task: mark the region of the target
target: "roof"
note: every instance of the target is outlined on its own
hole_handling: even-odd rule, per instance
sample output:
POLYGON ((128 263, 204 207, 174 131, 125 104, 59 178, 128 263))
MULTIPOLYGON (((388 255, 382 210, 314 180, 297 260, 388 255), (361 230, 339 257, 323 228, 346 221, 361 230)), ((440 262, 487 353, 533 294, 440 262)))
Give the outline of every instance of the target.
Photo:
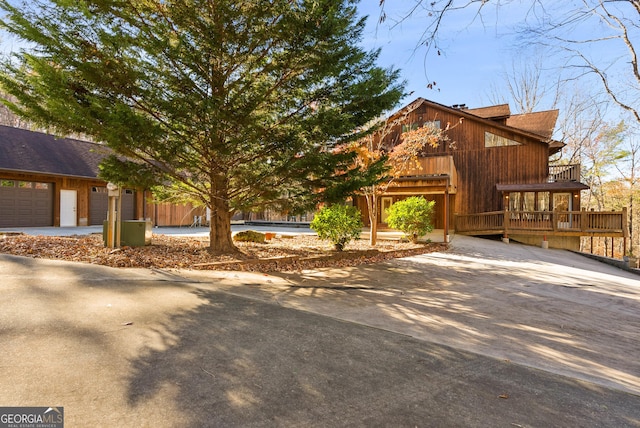
POLYGON ((528 131, 543 136, 548 139, 551 139, 556 123, 559 114, 558 110, 550 110, 548 111, 536 112, 513 115, 507 118, 506 125, 516 128, 528 131))
POLYGON ((7 170, 68 176, 92 178, 96 178, 99 172, 98 165, 106 157, 112 154, 112 150, 104 145, 68 138, 57 138, 53 135, 0 125, 0 170, 7 170))
POLYGON ((471 114, 487 119, 493 119, 506 118, 511 115, 510 108, 508 104, 502 104, 498 105, 469 109, 464 110, 471 114))
POLYGON ((490 126, 516 132, 520 134, 537 140, 548 145, 550 155, 558 152, 566 145, 562 142, 551 139, 558 115, 558 110, 554 110, 514 115, 506 118, 506 125, 494 120, 498 118, 505 118, 497 116, 489 118, 490 115, 499 114, 504 114, 508 108, 507 104, 471 109, 461 109, 448 106, 419 97, 390 116, 390 118, 395 118, 400 116, 417 108, 422 104, 428 104, 434 107, 454 113, 461 117, 483 122, 490 126))
POLYGON ((586 190, 590 187, 580 182, 570 181, 566 182, 548 182, 542 183, 520 184, 496 184, 497 190, 503 192, 524 192, 547 191, 571 191, 586 190))

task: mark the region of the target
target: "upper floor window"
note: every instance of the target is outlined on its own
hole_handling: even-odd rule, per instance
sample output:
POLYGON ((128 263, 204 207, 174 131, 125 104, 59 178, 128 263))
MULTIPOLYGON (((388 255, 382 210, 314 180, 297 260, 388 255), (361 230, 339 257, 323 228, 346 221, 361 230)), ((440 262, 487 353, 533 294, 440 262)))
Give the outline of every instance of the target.
POLYGON ((403 124, 402 127, 402 133, 418 129, 420 127, 420 123, 418 122, 413 122, 415 123, 407 124, 403 124))
POLYGON ((497 147, 510 146, 521 145, 521 143, 511 139, 494 134, 486 131, 485 134, 485 147, 497 147))
POLYGON ((428 127, 436 129, 440 129, 441 128, 441 124, 440 120, 431 120, 433 121, 415 122, 414 122, 410 124, 403 124, 402 127, 402 133, 409 131, 415 130, 421 127, 421 126, 428 127))

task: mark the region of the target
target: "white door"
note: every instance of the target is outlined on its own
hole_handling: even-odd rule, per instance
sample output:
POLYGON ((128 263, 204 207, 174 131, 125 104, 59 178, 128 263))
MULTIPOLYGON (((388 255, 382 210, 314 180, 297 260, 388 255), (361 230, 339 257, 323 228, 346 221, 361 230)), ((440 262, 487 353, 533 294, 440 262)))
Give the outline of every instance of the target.
POLYGON ((77 190, 60 190, 60 227, 73 227, 77 226, 77 190))

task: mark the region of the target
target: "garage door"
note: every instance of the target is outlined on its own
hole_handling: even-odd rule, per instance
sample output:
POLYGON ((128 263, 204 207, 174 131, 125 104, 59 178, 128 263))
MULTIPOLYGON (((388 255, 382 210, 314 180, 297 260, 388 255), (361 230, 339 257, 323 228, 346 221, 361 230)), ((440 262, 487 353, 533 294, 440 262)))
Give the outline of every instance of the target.
MULTIPOLYGON (((90 198, 90 225, 102 225, 107 218, 108 204, 108 192, 106 187, 92 187, 90 198)), ((122 193, 122 220, 135 220, 135 198, 134 191, 130 189, 124 189, 122 193)))
POLYGON ((34 182, 0 179, 0 227, 34 227, 53 226, 53 183, 34 182))

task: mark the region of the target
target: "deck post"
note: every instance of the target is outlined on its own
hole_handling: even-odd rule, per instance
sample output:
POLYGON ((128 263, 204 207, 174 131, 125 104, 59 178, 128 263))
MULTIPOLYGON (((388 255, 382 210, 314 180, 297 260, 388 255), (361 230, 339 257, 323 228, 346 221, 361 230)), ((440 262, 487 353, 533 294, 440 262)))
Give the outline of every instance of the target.
POLYGON ((611 258, 616 258, 614 257, 615 245, 615 237, 612 236, 611 239, 611 258))
POLYGON ((508 243, 509 241, 509 231, 510 221, 508 208, 509 208, 508 198, 506 203, 505 206, 503 224, 504 231, 503 232, 503 242, 508 243))
POLYGON ((448 202, 449 196, 449 186, 450 178, 451 177, 447 176, 446 181, 446 186, 444 194, 444 243, 449 243, 449 200, 448 202))

